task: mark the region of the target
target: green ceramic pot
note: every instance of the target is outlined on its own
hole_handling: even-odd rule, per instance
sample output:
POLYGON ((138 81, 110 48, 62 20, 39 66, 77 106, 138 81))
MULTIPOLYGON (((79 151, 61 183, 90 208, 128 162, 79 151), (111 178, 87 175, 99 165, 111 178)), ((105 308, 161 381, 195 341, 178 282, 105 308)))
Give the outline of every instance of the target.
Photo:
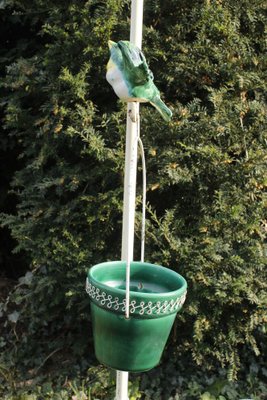
POLYGON ((117 370, 139 372, 148 370, 156 366, 159 362, 177 313, 181 308, 185 300, 187 284, 184 278, 172 270, 153 264, 138 262, 131 262, 130 309, 130 319, 125 319, 125 285, 126 263, 121 261, 103 263, 96 265, 89 270, 86 289, 91 301, 92 322, 96 357, 102 363, 117 370))

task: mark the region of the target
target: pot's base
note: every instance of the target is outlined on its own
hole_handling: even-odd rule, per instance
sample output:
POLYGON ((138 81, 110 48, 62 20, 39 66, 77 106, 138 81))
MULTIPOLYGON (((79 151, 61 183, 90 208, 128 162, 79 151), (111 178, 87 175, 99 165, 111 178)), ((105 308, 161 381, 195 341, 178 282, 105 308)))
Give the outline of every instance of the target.
POLYGON ((106 310, 99 307, 91 302, 93 331, 94 335, 95 353, 99 362, 113 369, 131 372, 142 372, 147 371, 158 365, 176 315, 176 314, 167 315, 160 318, 152 319, 142 319, 134 317, 127 319, 123 316, 106 310))

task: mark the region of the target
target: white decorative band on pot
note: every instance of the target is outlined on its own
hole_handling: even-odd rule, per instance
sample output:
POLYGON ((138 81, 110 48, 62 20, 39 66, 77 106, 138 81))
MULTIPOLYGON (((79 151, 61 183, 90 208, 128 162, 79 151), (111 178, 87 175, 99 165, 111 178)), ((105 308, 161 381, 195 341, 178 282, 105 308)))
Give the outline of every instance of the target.
MULTIPOLYGON (((149 302, 132 300, 130 303, 130 314, 149 315, 155 315, 159 316, 177 312, 183 305, 185 301, 187 292, 186 290, 183 294, 175 299, 155 302, 147 301, 149 302)), ((102 308, 119 313, 125 313, 126 307, 126 302, 125 298, 121 299, 117 296, 115 297, 101 290, 89 282, 88 277, 86 280, 86 291, 93 302, 102 308)))

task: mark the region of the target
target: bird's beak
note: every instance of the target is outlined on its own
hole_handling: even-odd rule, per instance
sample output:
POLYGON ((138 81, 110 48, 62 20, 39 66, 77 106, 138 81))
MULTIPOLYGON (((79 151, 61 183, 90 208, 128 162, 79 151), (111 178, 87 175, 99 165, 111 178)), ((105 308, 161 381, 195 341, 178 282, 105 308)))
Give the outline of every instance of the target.
POLYGON ((116 43, 113 41, 109 40, 108 43, 109 48, 111 51, 111 49, 116 43))

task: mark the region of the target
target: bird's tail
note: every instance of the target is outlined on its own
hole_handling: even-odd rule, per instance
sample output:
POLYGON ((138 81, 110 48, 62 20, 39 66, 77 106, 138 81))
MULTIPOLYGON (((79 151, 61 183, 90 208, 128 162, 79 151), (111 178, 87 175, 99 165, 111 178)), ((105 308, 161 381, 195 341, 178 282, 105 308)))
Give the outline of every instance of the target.
POLYGON ((169 122, 172 116, 172 112, 161 99, 158 95, 157 97, 154 98, 153 101, 150 102, 159 112, 165 121, 169 122))

